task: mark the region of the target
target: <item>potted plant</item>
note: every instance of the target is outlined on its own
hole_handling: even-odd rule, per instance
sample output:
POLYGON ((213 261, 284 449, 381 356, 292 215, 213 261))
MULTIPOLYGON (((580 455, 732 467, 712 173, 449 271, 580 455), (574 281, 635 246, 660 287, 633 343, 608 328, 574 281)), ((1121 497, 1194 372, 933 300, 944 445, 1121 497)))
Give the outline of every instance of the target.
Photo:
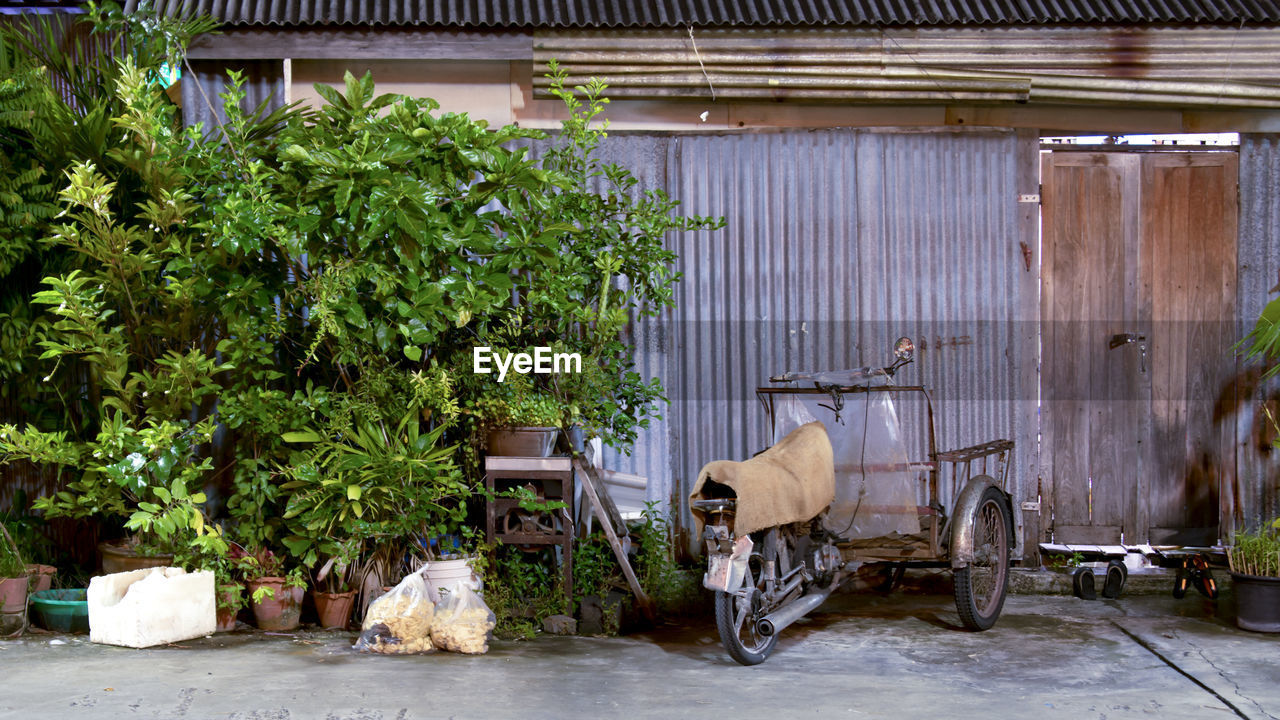
POLYGON ((1255 531, 1235 534, 1228 556, 1237 604, 1237 624, 1243 629, 1261 632, 1280 632, 1280 517, 1255 531))
POLYGON ((251 552, 233 549, 231 561, 246 583, 249 596, 249 602, 256 626, 262 630, 283 632, 297 629, 300 624, 302 603, 306 586, 304 571, 301 566, 286 570, 284 558, 265 547, 260 547, 251 552))
POLYGON ((450 588, 459 582, 479 592, 483 590, 483 570, 486 553, 492 551, 492 546, 483 543, 483 532, 464 525, 456 534, 452 533, 436 537, 428 543, 427 557, 421 572, 428 586, 437 599, 443 598, 450 588))
POLYGON ((215 573, 216 631, 221 632, 229 632, 235 629, 239 612, 246 605, 245 592, 245 586, 230 576, 215 573))
POLYGON ((205 493, 191 490, 203 484, 203 479, 212 469, 212 458, 195 459, 197 446, 210 441, 216 424, 210 419, 197 423, 148 420, 142 427, 134 427, 122 412, 103 417, 101 429, 93 441, 71 442, 61 433, 45 433, 29 426, 21 431, 12 426, 0 426, 0 447, 6 461, 20 458, 65 469, 71 468, 80 474, 59 492, 36 500, 34 506, 48 518, 63 517, 77 518, 98 517, 114 521, 132 534, 122 542, 100 544, 104 574, 172 564, 175 550, 217 541, 215 528, 206 523, 201 505, 206 501, 205 493))
POLYGON ((26 628, 26 613, 29 585, 29 578, 26 567, 18 548, 2 524, 0 530, 4 535, 0 540, 0 637, 19 634, 26 628))
POLYGON ((375 588, 397 581, 405 557, 414 553, 419 538, 437 536, 465 518, 465 501, 472 491, 453 459, 454 446, 440 446, 445 424, 426 431, 421 408, 410 406, 397 422, 354 415, 346 427, 285 433, 284 439, 299 446, 288 464, 279 468, 287 480, 279 487, 288 497, 283 515, 288 534, 281 541, 305 567, 317 568, 316 577, 330 592, 345 593, 364 588, 367 576, 376 576, 375 588))
POLYGON ((10 510, 0 513, 0 522, 5 528, 27 563, 27 573, 31 578, 30 592, 35 593, 51 589, 58 568, 45 562, 52 562, 52 545, 44 533, 47 523, 43 518, 32 513, 27 493, 20 488, 16 488, 13 493, 10 510))
POLYGON ((235 629, 239 611, 246 606, 245 585, 236 576, 236 571, 226 551, 221 552, 203 552, 191 557, 179 555, 182 566, 214 572, 215 585, 216 632, 229 632, 235 629))
POLYGON ((562 406, 552 394, 540 391, 527 376, 515 376, 487 388, 471 405, 471 413, 478 417, 485 434, 487 452, 492 455, 531 457, 544 457, 550 455, 554 447, 563 417, 562 406))
POLYGON ((327 629, 347 627, 357 591, 352 580, 359 575, 359 542, 353 538, 334 545, 333 552, 314 574, 312 595, 320 626, 327 629))

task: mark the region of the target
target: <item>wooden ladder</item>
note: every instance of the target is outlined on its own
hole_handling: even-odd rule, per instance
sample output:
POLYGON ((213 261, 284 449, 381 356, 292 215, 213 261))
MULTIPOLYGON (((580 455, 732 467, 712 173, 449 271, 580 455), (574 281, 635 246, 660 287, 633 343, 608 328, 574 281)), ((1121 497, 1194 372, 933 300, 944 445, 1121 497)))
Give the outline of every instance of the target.
POLYGON ((581 485, 592 506, 595 515, 600 521, 607 539, 642 612, 647 620, 654 621, 655 613, 653 603, 641 586, 619 537, 626 534, 628 530, 616 506, 609 495, 604 483, 593 466, 582 461, 580 455, 573 458, 573 467, 587 480, 581 485))

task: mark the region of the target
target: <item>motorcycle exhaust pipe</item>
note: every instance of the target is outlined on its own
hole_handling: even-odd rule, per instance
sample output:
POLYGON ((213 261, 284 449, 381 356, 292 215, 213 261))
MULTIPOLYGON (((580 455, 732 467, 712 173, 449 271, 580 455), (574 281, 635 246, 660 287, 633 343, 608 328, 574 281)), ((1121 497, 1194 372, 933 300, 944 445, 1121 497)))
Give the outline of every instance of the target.
POLYGON ((803 596, 757 621, 756 630, 761 636, 769 637, 781 631, 821 605, 827 599, 834 589, 834 583, 832 586, 803 596))

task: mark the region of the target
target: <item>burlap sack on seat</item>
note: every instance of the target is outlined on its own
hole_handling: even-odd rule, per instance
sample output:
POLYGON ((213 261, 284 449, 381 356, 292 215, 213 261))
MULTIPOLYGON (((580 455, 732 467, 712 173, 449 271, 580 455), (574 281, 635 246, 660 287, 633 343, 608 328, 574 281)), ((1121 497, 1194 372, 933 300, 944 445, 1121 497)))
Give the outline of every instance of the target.
MULTIPOLYGON (((724 496, 723 488, 713 489, 707 483, 717 483, 733 490, 737 497, 734 533, 740 537, 754 531, 778 525, 809 520, 823 511, 834 499, 834 467, 832 446, 822 422, 811 422, 797 428, 762 454, 744 462, 716 461, 706 464, 700 471, 689 499, 693 500, 724 496)), ((704 512, 694 507, 692 511, 699 537, 706 519, 704 512)))

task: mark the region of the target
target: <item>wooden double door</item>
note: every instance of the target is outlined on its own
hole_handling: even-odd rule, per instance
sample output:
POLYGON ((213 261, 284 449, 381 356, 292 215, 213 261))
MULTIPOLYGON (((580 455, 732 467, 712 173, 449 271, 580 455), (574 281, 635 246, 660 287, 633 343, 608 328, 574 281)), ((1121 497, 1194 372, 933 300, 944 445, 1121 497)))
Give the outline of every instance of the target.
POLYGON ((1235 476, 1236 429, 1230 414, 1224 412, 1237 370, 1236 280, 1237 156, 1235 152, 1068 152, 1046 152, 1042 158, 1041 433, 1041 523, 1058 543, 1212 543, 1220 537, 1219 517, 1228 517, 1235 476))

